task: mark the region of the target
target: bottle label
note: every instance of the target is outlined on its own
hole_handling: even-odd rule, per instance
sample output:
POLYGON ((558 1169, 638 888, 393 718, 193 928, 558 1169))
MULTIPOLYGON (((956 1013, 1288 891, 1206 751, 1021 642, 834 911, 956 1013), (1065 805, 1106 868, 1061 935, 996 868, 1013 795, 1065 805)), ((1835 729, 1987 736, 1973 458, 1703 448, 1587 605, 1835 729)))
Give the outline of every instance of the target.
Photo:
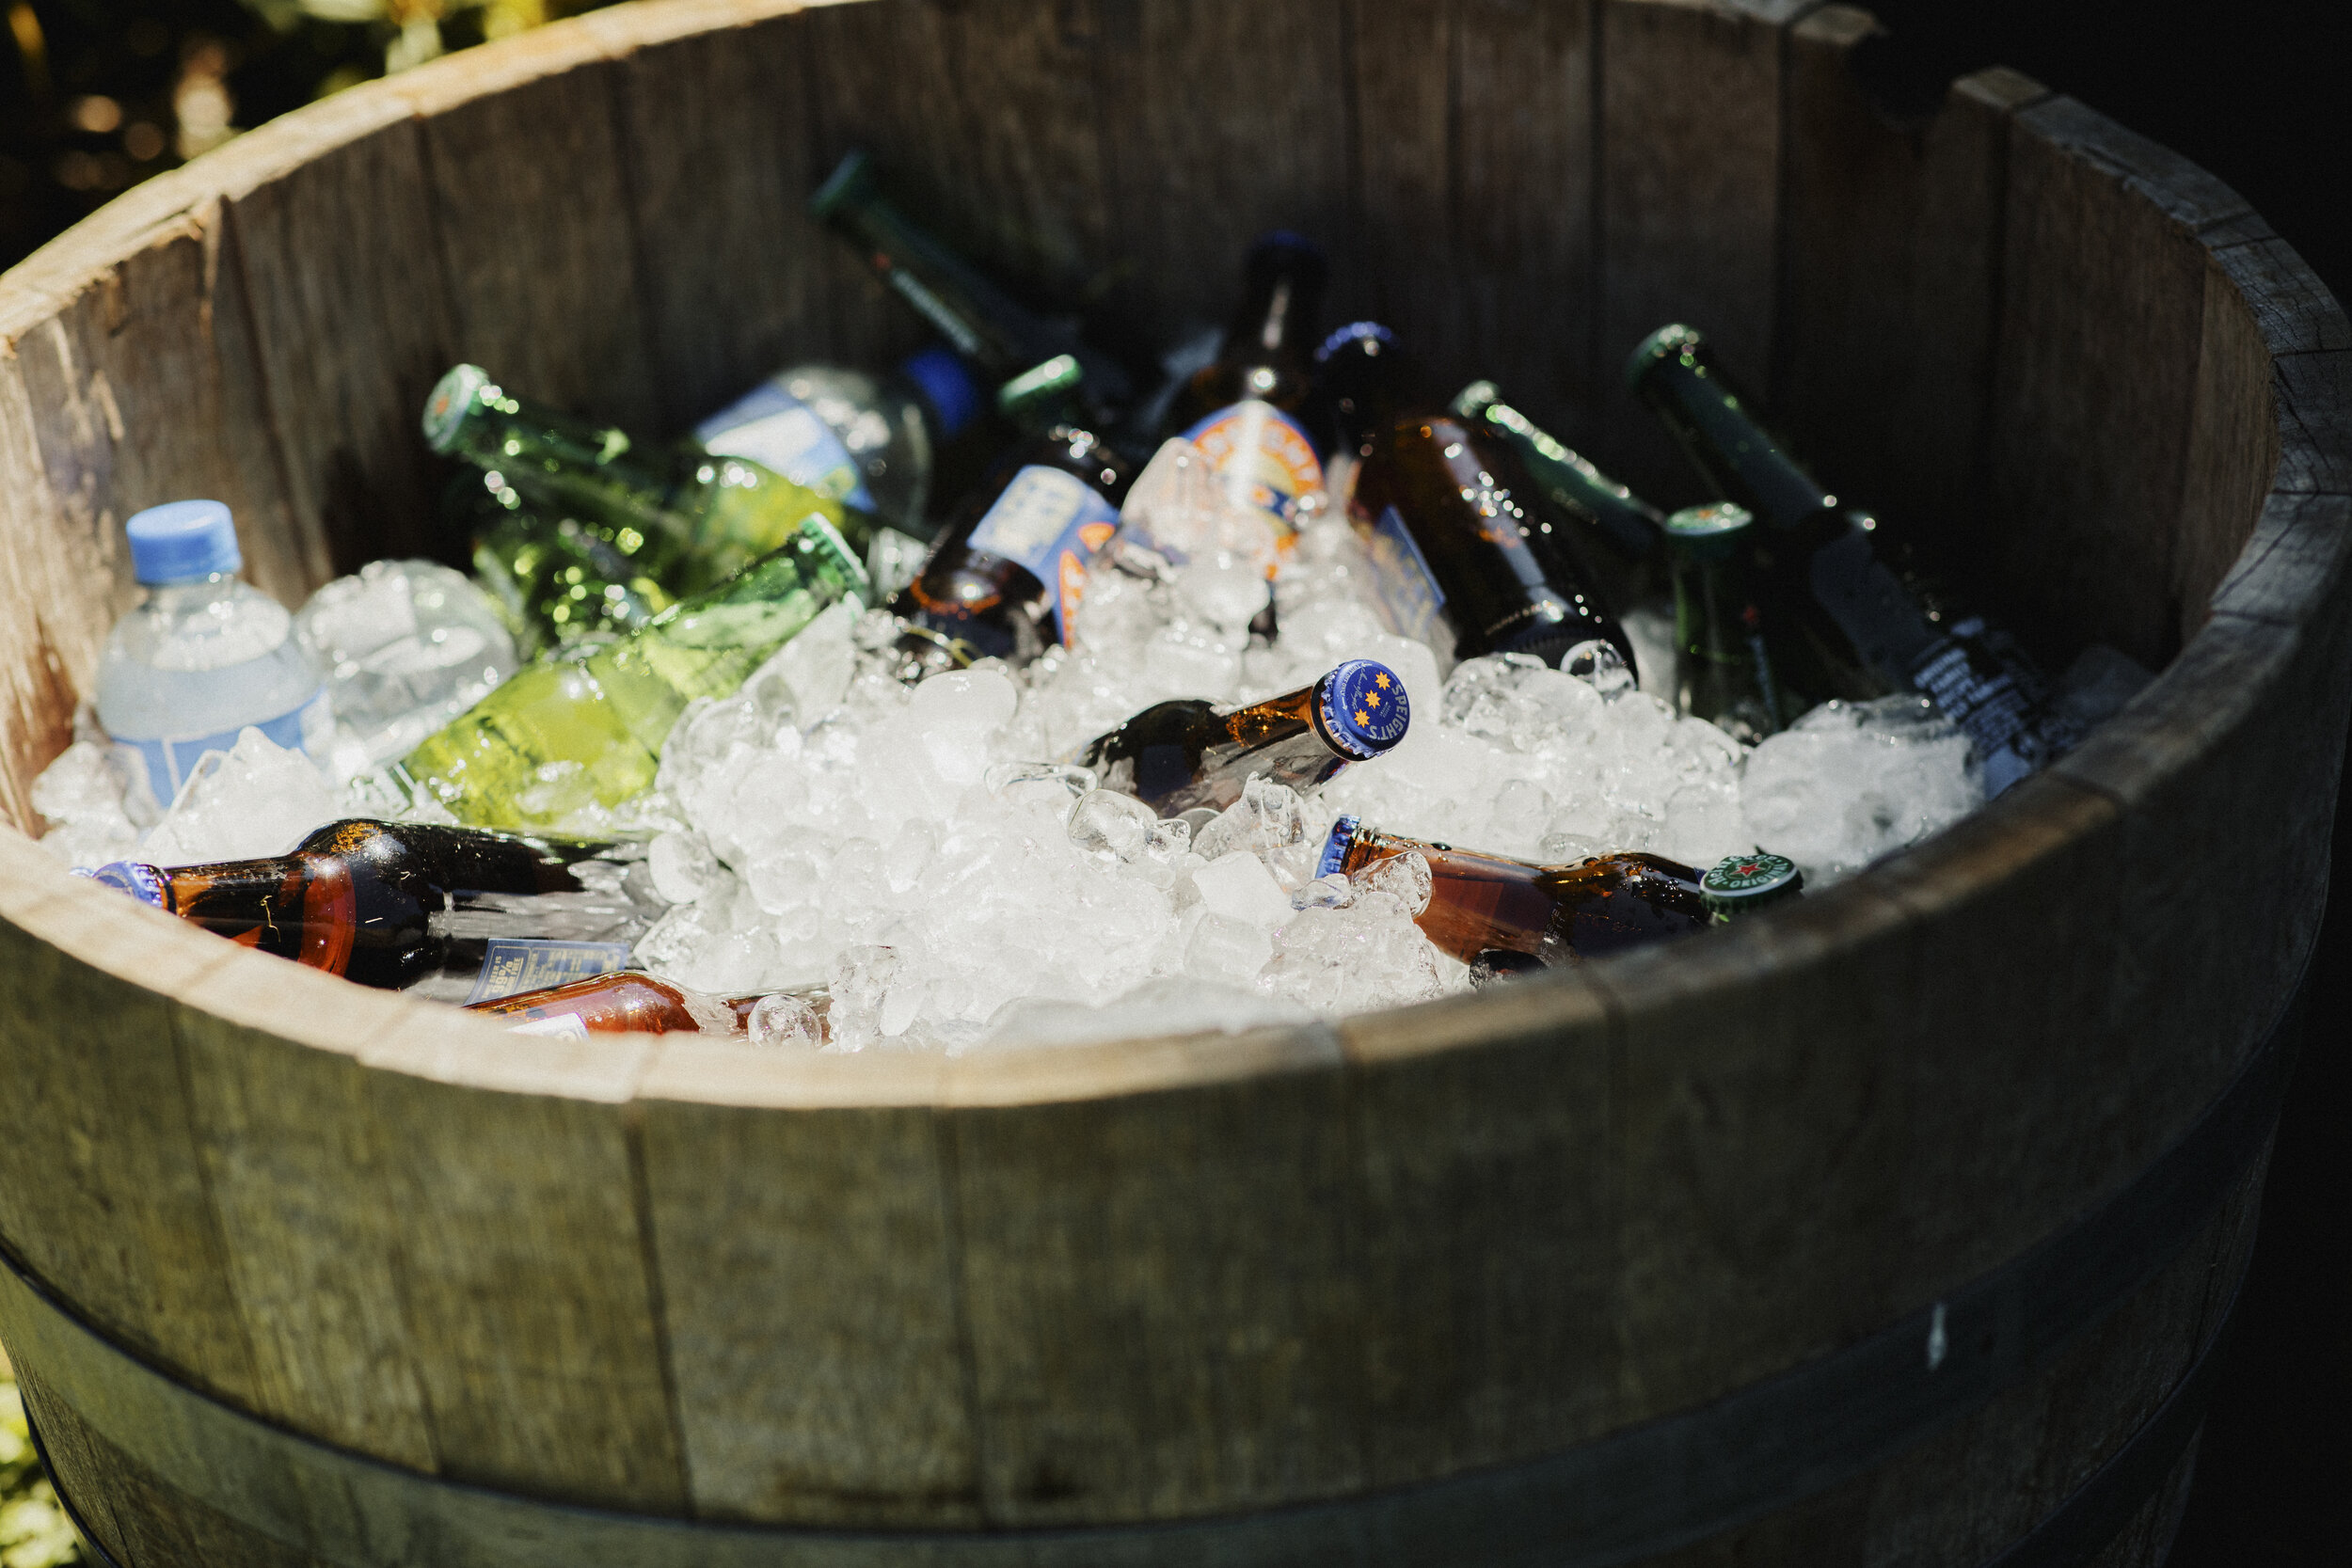
POLYGON ((589 1038, 590 1032, 584 1021, 577 1014, 559 1014, 542 1017, 527 1017, 525 1021, 508 1026, 507 1032, 522 1035, 565 1038, 584 1041, 589 1038))
POLYGON ((562 941, 542 939, 496 938, 487 942, 484 962, 466 1005, 505 998, 620 970, 627 966, 630 951, 627 942, 562 941))
POLYGON ((324 754, 333 736, 332 707, 324 685, 299 705, 275 718, 232 729, 201 736, 153 739, 109 736, 135 775, 143 770, 158 806, 168 807, 199 759, 209 752, 230 752, 244 728, 258 728, 273 744, 316 757, 324 754))
POLYGON ((968 537, 971 547, 1010 560, 1031 572, 1049 590, 1058 639, 1067 644, 1085 584, 1087 562, 1117 529, 1118 512, 1099 492, 1073 474, 1039 464, 1021 467, 968 537))
POLYGON ((1374 589, 1386 619, 1393 632, 1443 650, 1451 641, 1444 636, 1442 615, 1445 596, 1395 506, 1385 507, 1375 523, 1368 546, 1375 569, 1374 589))
POLYGON ((1981 618, 1971 617, 1959 622, 1914 662, 1907 673, 1913 688, 1926 695, 1967 736, 1982 766, 1987 796, 1996 795, 2045 765, 2070 742, 2072 736, 2041 733, 2032 721, 2042 696, 2040 678, 2009 637, 1989 627, 1981 618))
POLYGON ((1184 434, 1202 452, 1212 472, 1219 476, 1231 499, 1269 512, 1283 526, 1282 547, 1291 546, 1301 499, 1324 487, 1323 470, 1306 432, 1290 417, 1263 401, 1247 400, 1206 417, 1184 434))
POLYGON ((764 383, 695 428, 694 439, 712 454, 747 458, 807 488, 869 512, 876 508, 858 464, 831 425, 772 381, 764 383))

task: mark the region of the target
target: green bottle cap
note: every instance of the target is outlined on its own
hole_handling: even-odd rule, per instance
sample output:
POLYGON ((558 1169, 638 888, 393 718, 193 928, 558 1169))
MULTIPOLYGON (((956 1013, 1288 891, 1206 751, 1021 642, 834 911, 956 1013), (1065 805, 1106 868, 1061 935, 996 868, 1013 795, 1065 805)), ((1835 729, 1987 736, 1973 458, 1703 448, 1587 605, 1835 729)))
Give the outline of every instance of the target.
POLYGON ((485 395, 495 399, 500 393, 485 371, 475 365, 461 363, 446 372, 429 394, 422 418, 422 431, 429 447, 437 453, 447 454, 454 444, 458 435, 485 395))
POLYGON ((1702 903, 1720 919, 1729 919, 1798 895, 1803 888, 1802 876, 1794 863, 1788 859, 1758 848, 1750 854, 1729 856, 1705 874, 1701 883, 1702 903))
POLYGON ((1752 513, 1736 503, 1720 502, 1679 510, 1666 517, 1663 526, 1669 546, 1695 560, 1725 559, 1740 547, 1755 520, 1752 513))
POLYGON ((1634 349, 1627 363, 1626 377, 1629 387, 1637 388, 1652 364, 1661 359, 1680 357, 1704 342, 1703 336, 1694 328, 1677 323, 1662 326, 1643 340, 1634 349))
POLYGON ((871 159, 862 150, 850 150, 835 169, 809 198, 808 208, 811 214, 821 219, 863 200, 870 194, 874 182, 871 159))
POLYGON ((1501 389, 1492 380, 1477 380, 1464 388, 1451 403, 1450 411, 1457 417, 1472 420, 1482 419, 1489 408, 1502 403, 1501 389))
POLYGON ((1062 353, 1011 378, 997 391, 998 409, 1017 421, 1046 419, 1077 388, 1084 375, 1076 356, 1062 353))

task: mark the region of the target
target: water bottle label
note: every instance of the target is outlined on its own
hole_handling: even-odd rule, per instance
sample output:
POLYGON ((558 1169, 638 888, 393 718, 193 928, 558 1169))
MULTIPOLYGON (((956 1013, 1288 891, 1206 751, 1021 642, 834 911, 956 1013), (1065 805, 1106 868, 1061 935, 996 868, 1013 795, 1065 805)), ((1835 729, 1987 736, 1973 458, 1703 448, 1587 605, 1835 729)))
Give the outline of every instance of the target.
POLYGON ((577 1014, 560 1014, 545 1017, 530 1017, 524 1022, 509 1025, 507 1032, 524 1035, 564 1038, 586 1041, 590 1033, 584 1021, 577 1014))
MULTIPOLYGON (((1248 400, 1206 417, 1184 434, 1199 449, 1233 500, 1267 511, 1289 531, 1295 531, 1301 499, 1324 487, 1323 470, 1305 430, 1287 415, 1263 401, 1248 400)), ((1292 542, 1287 531, 1281 541, 1286 548, 1292 542)))
POLYGON ((543 939, 497 938, 488 942, 482 968, 466 1005, 494 1000, 614 972, 627 966, 630 953, 627 942, 562 941, 543 939))
POLYGON ((1441 650, 1448 646, 1441 615, 1446 599, 1422 552, 1394 506, 1383 509, 1368 543, 1375 569, 1374 590, 1391 630, 1441 650))
POLYGON ((1075 476, 1057 468, 1032 464, 1020 469, 972 531, 970 547, 1009 559, 1025 568, 1048 588, 1059 641, 1069 642, 1074 615, 1084 591, 1087 562, 1117 529, 1118 512, 1100 493, 1075 476))
POLYGON ((712 454, 748 458, 806 488, 870 512, 875 507, 857 463, 833 428, 803 403, 768 381, 695 428, 694 438, 712 454))
POLYGON ((231 751, 243 728, 257 728, 277 746, 322 756, 332 738, 332 708, 324 685, 299 706, 272 719, 203 736, 152 739, 110 736, 118 750, 134 769, 143 768, 158 806, 168 807, 199 760, 208 752, 231 751))

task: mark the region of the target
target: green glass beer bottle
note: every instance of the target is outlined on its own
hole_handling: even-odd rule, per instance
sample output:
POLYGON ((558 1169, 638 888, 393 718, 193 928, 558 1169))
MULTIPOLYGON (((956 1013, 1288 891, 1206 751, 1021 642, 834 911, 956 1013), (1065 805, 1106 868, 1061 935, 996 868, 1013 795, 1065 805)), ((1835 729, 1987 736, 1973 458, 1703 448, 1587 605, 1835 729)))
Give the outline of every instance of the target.
POLYGON ((621 968, 655 912, 624 888, 625 868, 609 844, 547 842, 445 826, 347 818, 318 829, 286 856, 169 867, 122 861, 88 873, 96 880, 240 943, 373 987, 404 990, 436 1000, 473 1002, 621 968))
POLYGON ((1544 865, 1374 830, 1354 816, 1342 816, 1329 832, 1316 875, 1353 878, 1382 861, 1419 853, 1432 874, 1428 902, 1414 918, 1435 945, 1466 963, 1502 972, 1528 967, 1526 960, 1555 966, 1700 931, 1709 923, 1695 870, 1662 857, 1629 852, 1593 858, 1574 864, 1544 865))
POLYGON ((1778 679, 1748 561, 1754 518, 1745 509, 1728 502, 1677 511, 1662 524, 1675 594, 1676 700, 1680 712, 1712 722, 1744 743, 1755 744, 1794 720, 1778 679))
POLYGON ((1133 382, 1120 363, 1087 343, 1073 325, 1039 315, 1021 305, 883 195, 868 155, 853 150, 810 198, 809 211, 846 239, 882 282, 920 314, 959 355, 998 384, 1057 355, 1071 354, 1084 370, 1087 420, 1105 426, 1133 397, 1133 382))
POLYGON ((427 442, 437 453, 464 459, 501 479, 533 502, 611 531, 610 543, 674 594, 697 594, 782 546, 811 514, 818 515, 863 557, 870 541, 871 518, 845 499, 796 483, 747 458, 716 455, 689 441, 663 447, 640 445, 617 429, 515 399, 476 366, 461 364, 448 372, 429 395, 422 423, 427 442))
POLYGON ((1792 860, 1757 848, 1753 853, 1729 856, 1707 872, 1700 884, 1701 898, 1713 920, 1721 925, 1797 897, 1802 892, 1803 877, 1792 860))
POLYGON ((1819 689, 1805 673, 1785 671, 1807 696, 1866 698, 1906 689, 1927 695, 1966 734, 1983 768, 1987 793, 1997 794, 2061 754, 2078 737, 2073 725, 2052 709, 2047 681, 2011 634, 1957 603, 1915 562, 1908 549, 1870 515, 1842 507, 1760 424, 1751 400, 1728 378, 1700 333, 1678 324, 1661 328, 1635 347, 1627 376, 1710 484, 1756 516, 1755 556, 1766 575, 1767 613, 1785 618, 1791 635, 1778 640, 1818 662, 1819 689))
POLYGON ((1602 472, 1587 459, 1533 422, 1525 414, 1503 400, 1497 384, 1483 379, 1468 386, 1452 401, 1452 413, 1479 422, 1488 435, 1511 449, 1544 499, 1584 526, 1598 547, 1586 553, 1586 561, 1602 576, 1613 603, 1627 607, 1647 598, 1653 590, 1665 514, 1602 472))
POLYGON ((1366 539, 1377 570, 1375 587, 1392 629, 1466 659, 1488 654, 1522 653, 1554 665, 1577 644, 1605 639, 1632 668, 1633 647, 1597 590, 1574 523, 1544 503, 1511 451, 1486 435, 1481 423, 1448 412, 1430 391, 1419 367, 1384 326, 1359 322, 1334 332, 1318 352, 1318 395, 1327 404, 1343 441, 1360 455, 1348 504, 1351 518, 1366 539))
POLYGON ((614 528, 590 523, 524 497, 500 472, 467 469, 453 478, 441 508, 445 521, 469 539, 475 577, 499 607, 522 653, 529 656, 555 644, 624 633, 644 624, 674 601, 668 591, 616 544, 614 528))
POLYGON ((730 695, 755 669, 829 606, 846 599, 863 603, 870 589, 861 562, 823 515, 811 515, 785 546, 722 584, 670 607, 644 626, 578 658, 561 651, 541 655, 399 763, 397 782, 436 800, 463 823, 524 830, 556 828, 581 814, 616 806, 652 787, 663 744, 675 721, 693 697, 730 695))

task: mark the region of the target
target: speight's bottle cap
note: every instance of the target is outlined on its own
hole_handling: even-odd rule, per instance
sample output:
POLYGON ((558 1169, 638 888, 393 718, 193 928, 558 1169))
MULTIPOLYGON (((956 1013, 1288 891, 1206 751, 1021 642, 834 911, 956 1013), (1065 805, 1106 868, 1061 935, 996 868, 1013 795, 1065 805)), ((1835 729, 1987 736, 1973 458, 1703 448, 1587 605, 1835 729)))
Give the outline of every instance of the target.
POLYGON ((1372 760, 1392 748, 1404 737, 1409 721, 1409 706, 1403 683, 1391 669, 1373 660, 1352 659, 1339 664, 1318 684, 1317 698, 1323 728, 1333 744, 1357 760, 1372 760))
POLYGON ((1361 818, 1351 815, 1342 815, 1335 821, 1319 857, 1315 873, 1317 879, 1340 874, 1348 849, 1361 828, 1361 818))
POLYGON ((1669 546, 1694 560, 1723 559, 1738 550, 1755 521, 1752 512, 1733 502, 1719 502, 1678 510, 1666 517, 1663 527, 1669 546))
POLYGON ((1702 903, 1719 919, 1730 919, 1796 895, 1802 889, 1802 876, 1792 860, 1758 849, 1749 854, 1729 856, 1705 874, 1700 885, 1702 903))

